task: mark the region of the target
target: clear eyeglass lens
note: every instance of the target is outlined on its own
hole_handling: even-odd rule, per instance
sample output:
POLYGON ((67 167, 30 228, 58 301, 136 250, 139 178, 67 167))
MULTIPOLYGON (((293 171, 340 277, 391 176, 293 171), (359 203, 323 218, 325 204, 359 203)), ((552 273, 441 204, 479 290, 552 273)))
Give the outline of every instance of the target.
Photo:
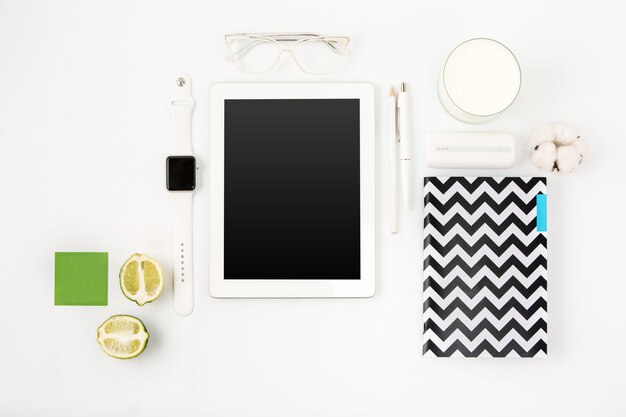
POLYGON ((323 74, 332 72, 340 66, 345 61, 344 46, 331 40, 317 39, 311 39, 296 44, 292 51, 296 60, 304 71, 315 74, 323 74))
POLYGON ((259 73, 268 71, 272 69, 279 58, 281 53, 281 48, 275 43, 268 40, 258 39, 235 39, 230 44, 230 59, 234 61, 242 71, 253 73, 259 73))

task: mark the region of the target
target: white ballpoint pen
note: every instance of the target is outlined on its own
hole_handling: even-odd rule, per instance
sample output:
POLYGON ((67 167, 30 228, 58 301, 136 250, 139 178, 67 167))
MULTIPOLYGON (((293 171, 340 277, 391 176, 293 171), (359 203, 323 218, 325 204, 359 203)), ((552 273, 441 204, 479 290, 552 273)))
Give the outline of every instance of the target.
POLYGON ((398 144, 397 117, 397 105, 394 87, 392 86, 389 93, 389 113, 391 121, 391 127, 390 132, 391 136, 390 140, 391 148, 390 168, 391 172, 390 191, 390 229, 392 234, 397 234, 397 199, 398 177, 398 153, 397 148, 398 144))
POLYGON ((400 176, 402 187, 402 193, 405 210, 409 210, 412 203, 412 195, 411 172, 412 167, 411 156, 411 147, 409 129, 409 116, 408 99, 406 89, 406 83, 402 82, 397 102, 397 107, 399 111, 399 131, 400 153, 400 176))

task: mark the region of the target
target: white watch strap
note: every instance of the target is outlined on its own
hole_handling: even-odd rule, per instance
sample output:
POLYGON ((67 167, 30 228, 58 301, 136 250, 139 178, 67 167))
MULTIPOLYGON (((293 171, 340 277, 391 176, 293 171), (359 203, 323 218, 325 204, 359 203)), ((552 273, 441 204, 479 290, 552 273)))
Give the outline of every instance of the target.
MULTIPOLYGON (((173 232, 173 268, 174 310, 181 315, 187 315, 192 312, 194 303, 193 280, 193 260, 192 256, 193 236, 193 191, 172 191, 173 232)), ((192 155, 192 140, 191 133, 193 112, 195 105, 191 90, 191 81, 189 76, 185 74, 179 74, 175 79, 172 86, 170 102, 171 117, 172 155, 179 155, 188 156, 192 155)))
POLYGON ((172 263, 174 287, 174 307, 176 312, 181 315, 185 315, 190 314, 193 309, 194 302, 193 295, 193 262, 192 258, 193 250, 193 227, 192 216, 193 192, 172 192, 173 235, 173 263, 172 263))
POLYGON ((191 136, 192 116, 195 104, 191 89, 191 81, 189 76, 185 74, 179 74, 175 79, 172 86, 170 102, 171 116, 172 143, 171 148, 172 155, 192 155, 192 141, 191 136))

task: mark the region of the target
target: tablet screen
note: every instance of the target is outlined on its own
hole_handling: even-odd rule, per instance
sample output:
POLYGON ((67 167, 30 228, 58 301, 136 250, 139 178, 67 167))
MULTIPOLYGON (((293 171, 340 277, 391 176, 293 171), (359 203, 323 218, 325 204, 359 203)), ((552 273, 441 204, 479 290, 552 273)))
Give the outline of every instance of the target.
POLYGON ((224 105, 224 279, 325 279, 360 279, 360 128, 359 99, 226 99, 224 105))

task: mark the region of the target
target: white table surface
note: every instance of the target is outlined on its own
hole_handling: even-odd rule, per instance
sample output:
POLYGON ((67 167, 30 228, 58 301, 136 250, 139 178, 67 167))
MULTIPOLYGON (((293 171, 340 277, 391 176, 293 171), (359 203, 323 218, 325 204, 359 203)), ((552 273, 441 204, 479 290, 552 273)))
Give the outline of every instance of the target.
MULTIPOLYGON (((332 1, 302 2, 282 0, 248 1, 0 1, 0 416, 499 416, 619 416, 626 410, 623 375, 626 370, 624 239, 626 231, 623 206, 626 129, 624 120, 626 85, 624 49, 626 5, 618 1, 332 1), (131 253, 143 250, 170 267, 170 199, 164 188, 164 158, 169 148, 168 96, 171 79, 179 70, 191 74, 197 104, 193 128, 195 150, 201 163, 208 159, 208 86, 215 81, 366 81, 375 84, 377 95, 377 165, 378 263, 377 294, 373 299, 331 300, 218 300, 208 297, 207 172, 204 168, 195 202, 196 306, 192 316, 182 318, 174 315, 169 277, 161 299, 141 308, 123 298, 116 279, 118 267, 131 253), (490 175, 538 175, 523 146, 536 124, 563 120, 576 126, 587 141, 591 155, 575 174, 549 176, 549 358, 540 360, 428 359, 421 356, 421 207, 401 215, 399 236, 388 234, 388 122, 382 104, 391 83, 407 80, 414 108, 413 128, 420 150, 428 130, 507 130, 517 135, 520 154, 514 170, 467 172, 490 175), (490 36, 503 42, 515 52, 523 69, 523 88, 515 104, 497 120, 482 126, 467 126, 450 118, 437 102, 436 79, 447 54, 457 43, 474 36, 490 36), (276 73, 258 78, 239 73, 225 61, 224 33, 235 31, 289 31, 309 30, 352 36, 352 55, 343 71, 328 77, 303 76, 287 61, 276 73), (105 307, 54 307, 54 251, 109 251, 109 305, 105 307), (152 336, 147 350, 136 360, 120 361, 105 356, 95 341, 96 329, 110 314, 130 313, 144 320, 152 336)), ((428 175, 421 150, 416 175, 428 175)))

